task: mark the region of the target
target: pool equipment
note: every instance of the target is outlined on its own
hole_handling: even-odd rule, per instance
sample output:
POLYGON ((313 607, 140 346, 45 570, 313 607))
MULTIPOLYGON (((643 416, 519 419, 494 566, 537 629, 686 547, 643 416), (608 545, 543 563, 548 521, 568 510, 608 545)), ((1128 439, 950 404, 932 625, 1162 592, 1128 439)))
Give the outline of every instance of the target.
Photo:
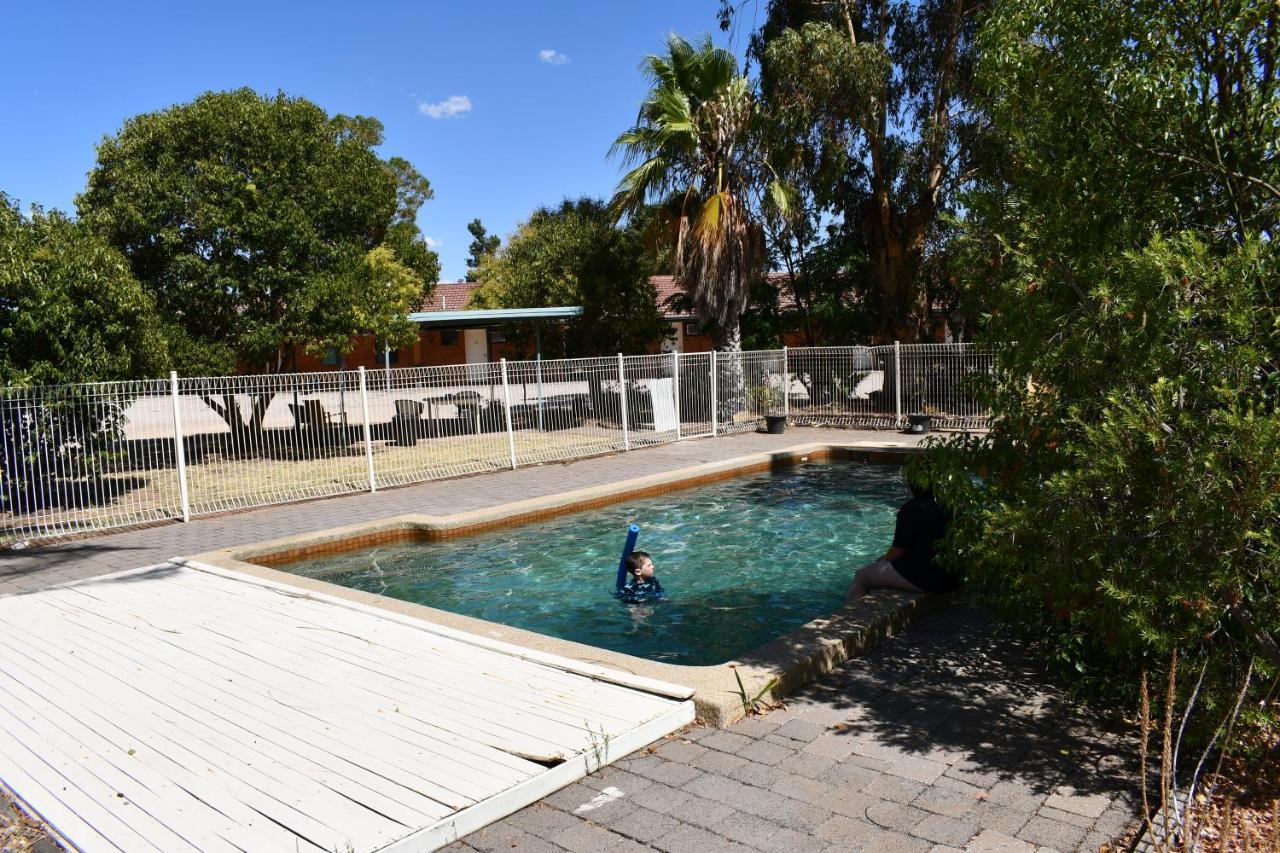
POLYGON ((635 523, 629 525, 627 535, 616 576, 615 591, 620 592, 625 588, 628 571, 628 559, 635 547, 640 529, 635 523))

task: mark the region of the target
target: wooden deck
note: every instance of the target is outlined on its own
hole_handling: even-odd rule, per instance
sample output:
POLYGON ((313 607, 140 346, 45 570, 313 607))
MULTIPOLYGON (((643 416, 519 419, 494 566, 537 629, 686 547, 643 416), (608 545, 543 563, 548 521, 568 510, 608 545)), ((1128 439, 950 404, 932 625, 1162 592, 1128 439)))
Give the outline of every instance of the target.
POLYGON ((694 709, 681 689, 603 671, 345 601, 192 565, 168 564, 0 598, 0 780, 72 846, 85 850, 327 851, 430 850, 472 831, 691 721, 694 709))

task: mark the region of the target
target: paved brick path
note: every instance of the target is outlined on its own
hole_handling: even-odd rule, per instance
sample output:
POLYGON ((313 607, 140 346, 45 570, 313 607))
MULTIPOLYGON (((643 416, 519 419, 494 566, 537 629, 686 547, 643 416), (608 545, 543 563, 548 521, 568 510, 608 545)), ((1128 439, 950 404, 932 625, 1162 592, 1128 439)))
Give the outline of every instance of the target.
POLYGON ((926 619, 793 698, 786 708, 719 730, 699 726, 649 752, 643 750, 447 848, 456 851, 564 851, 623 853, 644 849, 694 853, 755 850, 800 853, 811 851, 1096 851, 1134 822, 1130 741, 1113 734, 1049 685, 1019 646, 1004 639, 976 610, 955 606, 926 619))
POLYGON ((748 433, 730 437, 689 441, 567 463, 551 463, 405 487, 200 518, 186 524, 175 523, 105 535, 53 546, 20 551, 0 550, 0 594, 27 591, 54 584, 157 563, 175 556, 191 555, 237 544, 277 538, 410 512, 447 515, 523 499, 648 475, 691 465, 821 440, 857 441, 861 439, 915 444, 913 436, 883 431, 871 432, 792 428, 782 435, 748 433))

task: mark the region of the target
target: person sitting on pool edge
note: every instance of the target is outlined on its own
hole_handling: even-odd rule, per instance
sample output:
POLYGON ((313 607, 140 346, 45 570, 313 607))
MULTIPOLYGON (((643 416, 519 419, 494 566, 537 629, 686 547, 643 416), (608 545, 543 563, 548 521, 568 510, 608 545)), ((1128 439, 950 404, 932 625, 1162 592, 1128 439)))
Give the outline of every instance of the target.
POLYGON ((651 556, 646 552, 637 550, 632 552, 627 559, 630 581, 618 592, 623 601, 641 601, 659 598, 663 593, 662 587, 655 574, 655 568, 651 556))
POLYGON ((892 547, 880 558, 858 569, 845 601, 851 602, 864 596, 873 588, 888 588, 917 593, 948 593, 959 587, 959 579, 937 565, 935 561, 935 547, 944 536, 950 520, 950 513, 939 504, 928 489, 908 480, 912 496, 898 511, 892 547))

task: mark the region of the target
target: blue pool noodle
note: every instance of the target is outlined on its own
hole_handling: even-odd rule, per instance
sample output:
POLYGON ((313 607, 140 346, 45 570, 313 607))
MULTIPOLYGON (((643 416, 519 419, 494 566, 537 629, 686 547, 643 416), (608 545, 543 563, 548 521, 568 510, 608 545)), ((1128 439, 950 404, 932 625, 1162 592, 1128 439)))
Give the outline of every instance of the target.
POLYGON ((622 590, 625 585, 626 581, 628 567, 627 565, 628 559, 634 549, 640 530, 639 526, 635 524, 630 524, 628 528, 627 537, 622 553, 616 578, 615 590, 622 590))

